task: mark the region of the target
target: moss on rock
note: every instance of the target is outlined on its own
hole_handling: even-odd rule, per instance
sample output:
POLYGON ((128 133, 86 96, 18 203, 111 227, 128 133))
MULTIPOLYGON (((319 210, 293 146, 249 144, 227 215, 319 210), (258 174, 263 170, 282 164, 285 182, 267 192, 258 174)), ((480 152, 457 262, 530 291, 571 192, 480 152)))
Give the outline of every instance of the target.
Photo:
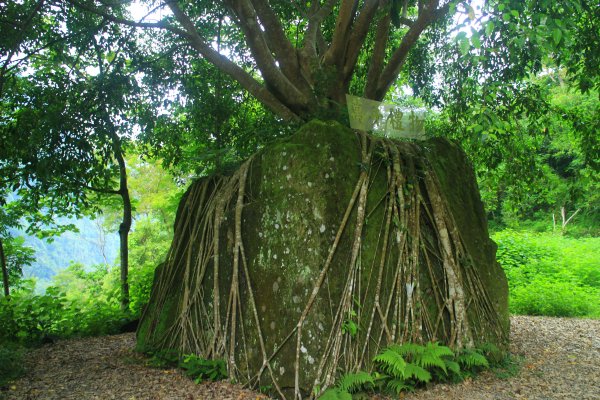
POLYGON ((175 237, 167 261, 157 271, 150 301, 144 313, 137 333, 138 349, 145 351, 172 348, 210 358, 227 359, 231 378, 253 385, 271 385, 278 396, 291 398, 294 392, 307 395, 315 388, 330 385, 340 371, 368 367, 372 355, 389 342, 438 340, 456 346, 488 341, 503 346, 508 338, 507 280, 495 260, 495 247, 488 235, 486 222, 472 170, 460 148, 443 139, 434 139, 418 145, 375 138, 351 130, 333 122, 310 121, 293 136, 263 149, 230 177, 211 177, 194 182, 181 202, 176 222, 175 237))

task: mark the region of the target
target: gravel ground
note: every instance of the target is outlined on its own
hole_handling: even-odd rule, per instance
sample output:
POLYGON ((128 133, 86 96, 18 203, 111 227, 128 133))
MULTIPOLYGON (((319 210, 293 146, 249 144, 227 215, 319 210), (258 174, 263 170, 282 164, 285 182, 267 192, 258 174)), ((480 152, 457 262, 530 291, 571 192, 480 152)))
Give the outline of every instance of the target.
MULTIPOLYGON (((197 385, 176 370, 163 370, 146 367, 141 356, 131 351, 134 344, 134 334, 119 335, 63 341, 31 351, 27 359, 27 375, 13 383, 9 389, 0 393, 0 399, 78 399, 123 399, 127 400, 198 399, 248 400, 266 399, 261 395, 224 382, 197 385)), ((516 375, 507 371, 489 371, 480 375, 474 380, 469 380, 457 385, 437 384, 412 394, 400 395, 402 399, 426 399, 430 400, 477 399, 600 399, 600 320, 516 316, 511 318, 511 352, 519 361, 520 369, 516 375)))

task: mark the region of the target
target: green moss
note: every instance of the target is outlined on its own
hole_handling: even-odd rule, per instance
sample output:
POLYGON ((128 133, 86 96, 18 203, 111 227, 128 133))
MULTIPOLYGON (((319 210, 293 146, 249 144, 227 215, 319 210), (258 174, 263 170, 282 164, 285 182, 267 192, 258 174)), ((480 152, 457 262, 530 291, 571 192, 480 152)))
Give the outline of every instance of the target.
MULTIPOLYGON (((257 329, 262 332, 267 354, 272 355, 271 366, 280 387, 294 387, 293 371, 296 355, 296 336, 284 341, 295 328, 322 270, 362 169, 368 167, 370 176, 365 225, 361 234, 360 276, 354 283, 356 296, 351 301, 353 310, 342 317, 360 324, 356 338, 345 337, 345 344, 366 340, 382 253, 386 251, 380 304, 387 304, 391 297, 404 292, 405 281, 393 290, 399 254, 396 245, 383 249, 385 206, 388 193, 387 161, 380 142, 370 167, 362 165, 360 143, 357 133, 334 122, 312 121, 291 137, 269 146, 255 156, 249 168, 243 211, 243 245, 250 275, 246 278, 243 265, 239 266, 240 313, 236 321, 235 355, 241 378, 256 373, 264 363, 257 329), (248 289, 250 284, 259 319, 257 327, 248 289)), ((474 261, 473 267, 484 271, 484 283, 489 285, 498 302, 504 303, 502 277, 498 288, 494 287, 497 274, 492 242, 488 238, 484 215, 472 174, 461 151, 444 140, 435 140, 424 145, 398 144, 403 157, 423 160, 419 152, 426 151, 427 158, 438 175, 452 211, 474 261)), ((355 208, 342 234, 323 285, 303 326, 301 341, 301 387, 309 390, 316 375, 348 277, 357 214, 355 208)), ((157 276, 156 282, 172 281, 172 286, 159 295, 154 292, 138 332, 138 349, 156 349, 178 316, 183 290, 183 260, 188 253, 176 252, 157 276)), ((236 196, 235 192, 220 227, 220 263, 219 274, 221 329, 231 326, 225 317, 232 304, 227 302, 233 274, 233 255, 236 196)), ((198 309, 212 313, 212 264, 210 264, 202 282, 191 281, 191 286, 204 288, 203 294, 194 299, 193 323, 198 337, 209 338, 213 331, 212 320, 203 320, 198 309)), ((191 187, 178 212, 177 228, 202 218, 203 206, 189 207, 183 204, 195 196, 202 186, 199 182, 191 187)), ((438 304, 430 293, 432 281, 422 259, 419 272, 421 296, 425 298, 425 311, 435 319, 439 313, 438 304)), ((433 279, 441 279, 441 267, 436 260, 435 230, 424 222, 422 228, 438 271, 433 279)), ((182 250, 198 244, 191 241, 191 230, 179 233, 182 250)), ((426 171, 404 171, 410 178, 412 187, 424 186, 419 179, 426 171)), ((370 338, 387 337, 377 317, 370 333, 370 338)), ((378 348, 369 344, 364 359, 369 361, 378 348)), ((192 247, 192 259, 207 249, 192 247)), ((402 229, 408 221, 395 221, 393 229, 402 229)), ((443 339, 445 332, 434 332, 436 339, 443 339)), ((340 366, 345 364, 347 355, 341 354, 340 366)), ((267 373, 259 384, 269 384, 267 373)), ((404 322, 389 321, 390 325, 404 322)))

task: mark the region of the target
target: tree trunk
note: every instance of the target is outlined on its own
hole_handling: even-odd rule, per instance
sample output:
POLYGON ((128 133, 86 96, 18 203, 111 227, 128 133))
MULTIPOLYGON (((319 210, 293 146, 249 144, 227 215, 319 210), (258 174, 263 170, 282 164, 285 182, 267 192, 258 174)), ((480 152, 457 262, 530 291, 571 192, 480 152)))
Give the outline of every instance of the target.
POLYGON ((9 284, 9 279, 6 260, 4 252, 2 240, 0 238, 0 261, 2 270, 3 280, 4 294, 7 299, 10 295, 9 284))
POLYGON ((129 294, 128 271, 129 267, 128 256, 128 235, 130 231, 132 223, 132 210, 130 194, 128 189, 127 180, 127 171, 119 137, 115 131, 112 131, 112 138, 113 152, 119 166, 120 183, 118 192, 122 199, 123 203, 123 215, 121 223, 119 227, 120 251, 120 258, 121 306, 122 311, 126 312, 129 310, 130 298, 129 294))

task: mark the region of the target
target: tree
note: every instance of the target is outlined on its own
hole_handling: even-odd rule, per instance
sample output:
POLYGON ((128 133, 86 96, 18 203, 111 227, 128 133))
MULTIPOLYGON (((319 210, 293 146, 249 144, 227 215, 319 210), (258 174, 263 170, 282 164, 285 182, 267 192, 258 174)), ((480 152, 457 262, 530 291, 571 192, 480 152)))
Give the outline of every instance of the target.
MULTIPOLYGON (((598 84, 598 57, 589 45, 599 41, 593 27, 598 10, 591 1, 583 0, 559 4, 551 1, 517 2, 506 0, 491 1, 484 7, 478 21, 483 27, 468 38, 463 32, 454 39, 448 29, 453 18, 473 20, 477 17, 469 1, 409 0, 390 0, 289 2, 260 0, 209 2, 172 1, 166 4, 172 14, 156 22, 138 22, 124 18, 123 7, 94 1, 69 0, 76 7, 128 26, 160 29, 169 33, 167 43, 182 42, 196 51, 196 58, 201 57, 232 78, 277 115, 287 120, 305 120, 317 116, 340 116, 340 107, 345 104, 345 94, 351 91, 379 101, 384 98, 405 66, 416 73, 425 58, 431 60, 428 44, 456 48, 457 40, 465 56, 471 46, 491 54, 483 64, 507 78, 506 71, 521 71, 521 76, 532 69, 539 69, 542 60, 552 54, 556 61, 567 66, 580 80, 583 89, 598 84), (217 42, 221 44, 217 50, 212 45, 217 42), (571 20, 575 25, 575 30, 569 27, 571 20)), ((447 58, 433 61, 461 66, 461 59, 447 58)), ((434 68, 423 72, 430 83, 438 70, 434 68)), ((427 67, 434 67, 433 63, 425 63, 427 67)))
POLYGON ((55 216, 78 216, 99 211, 98 196, 119 195, 123 203, 123 218, 120 226, 122 286, 121 300, 123 309, 127 309, 129 300, 127 281, 128 257, 127 238, 131 225, 131 203, 128 191, 124 154, 134 121, 131 112, 140 103, 135 99, 139 92, 135 78, 131 74, 131 58, 136 49, 133 38, 117 26, 93 15, 75 12, 63 3, 47 4, 39 2, 33 6, 27 2, 8 9, 7 17, 1 20, 3 26, 13 26, 8 44, 2 43, 2 76, 3 90, 0 99, 0 135, 4 145, 0 151, 0 169, 2 173, 0 188, 3 192, 15 192, 30 232, 38 232, 53 224, 55 216), (28 22, 39 21, 40 25, 28 22))
POLYGON ((168 6, 173 15, 157 23, 137 22, 121 18, 118 8, 94 2, 82 2, 73 0, 71 4, 125 25, 163 29, 175 35, 174 39, 182 41, 195 50, 197 54, 231 77, 273 112, 286 120, 305 120, 315 116, 327 114, 338 115, 355 76, 358 61, 368 39, 371 49, 371 64, 363 86, 365 97, 381 100, 392 86, 410 51, 415 45, 424 30, 447 17, 452 4, 435 0, 411 2, 367 0, 359 7, 358 2, 345 0, 339 4, 335 1, 303 3, 271 2, 260 0, 188 3, 170 2, 168 6), (229 59, 210 45, 217 41, 218 26, 225 30, 225 34, 220 36, 224 51, 231 54, 229 59))

